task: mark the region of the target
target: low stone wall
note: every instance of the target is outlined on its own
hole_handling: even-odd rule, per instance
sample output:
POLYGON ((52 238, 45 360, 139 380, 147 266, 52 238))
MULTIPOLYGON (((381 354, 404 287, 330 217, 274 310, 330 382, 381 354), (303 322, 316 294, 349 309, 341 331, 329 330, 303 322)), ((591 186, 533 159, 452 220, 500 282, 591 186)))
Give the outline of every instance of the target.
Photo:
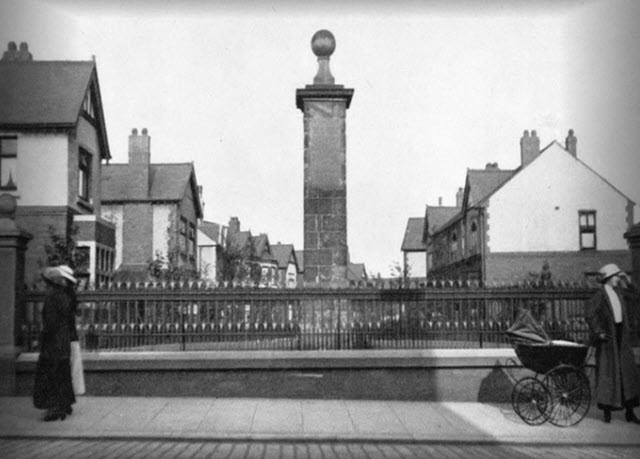
MULTIPOLYGON (((87 353, 83 354, 87 395, 96 396, 185 396, 291 398, 320 399, 366 399, 444 401, 509 402, 513 385, 519 378, 533 374, 530 370, 520 367, 513 349, 504 349, 361 351, 263 351, 116 353, 87 353)), ((17 395, 28 396, 31 392, 37 357, 37 353, 26 353, 19 356, 17 362, 17 395)), ((592 379, 593 367, 591 361, 585 368, 585 373, 592 379)))

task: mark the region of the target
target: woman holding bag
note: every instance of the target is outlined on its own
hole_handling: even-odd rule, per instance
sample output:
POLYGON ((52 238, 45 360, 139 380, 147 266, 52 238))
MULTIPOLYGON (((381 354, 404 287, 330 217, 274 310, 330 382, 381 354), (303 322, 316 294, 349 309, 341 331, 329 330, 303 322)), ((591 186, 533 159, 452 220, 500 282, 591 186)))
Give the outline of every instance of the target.
MULTIPOLYGON (((77 282, 71 282, 71 278, 75 279, 73 270, 68 265, 60 265, 58 268, 67 274, 65 290, 71 298, 71 310, 69 316, 70 340, 70 359, 72 380, 72 384, 75 395, 83 395, 85 391, 84 377, 81 351, 76 323, 76 317, 78 305, 76 292, 77 282)), ((72 408, 69 406, 65 412, 70 415, 72 412, 72 408)))
POLYGON ((70 358, 71 354, 70 345, 72 334, 72 328, 70 322, 73 306, 73 299, 67 290, 69 282, 75 284, 76 280, 68 271, 59 267, 47 267, 43 272, 42 276, 46 283, 48 291, 42 312, 42 330, 40 336, 40 352, 37 364, 34 386, 33 399, 35 408, 47 410, 43 421, 64 420, 67 414, 71 413, 71 405, 76 402, 72 384, 70 358))

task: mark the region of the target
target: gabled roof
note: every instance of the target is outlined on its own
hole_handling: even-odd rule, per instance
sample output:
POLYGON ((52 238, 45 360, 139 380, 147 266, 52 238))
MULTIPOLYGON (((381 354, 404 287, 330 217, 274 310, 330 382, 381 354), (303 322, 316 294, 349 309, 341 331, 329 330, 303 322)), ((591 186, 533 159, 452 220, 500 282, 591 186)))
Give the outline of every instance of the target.
POLYGON ((267 234, 262 233, 252 239, 254 244, 255 255, 261 259, 267 261, 273 260, 273 258, 267 234))
POLYGON ((293 244, 275 244, 271 246, 271 252, 273 257, 277 262, 279 268, 286 269, 293 257, 293 261, 296 265, 296 269, 298 267, 298 263, 296 257, 293 244))
POLYGON ((103 158, 110 158, 95 62, 91 61, 29 61, 25 62, 7 61, 0 61, 0 128, 9 129, 71 129, 77 124, 83 102, 88 90, 93 84, 96 106, 96 118, 99 124, 99 133, 103 158))
POLYGON ((198 229, 210 239, 219 244, 221 244, 225 241, 222 241, 222 225, 212 222, 207 221, 203 221, 198 225, 198 229))
POLYGON ((250 243, 252 239, 252 235, 250 231, 240 231, 233 234, 228 234, 227 239, 227 245, 236 249, 237 250, 245 250, 250 243))
POLYGON ((461 211, 461 208, 449 206, 427 206, 425 213, 425 220, 424 230, 428 231, 428 235, 432 235, 445 225, 461 211))
POLYGON ((420 217, 412 217, 414 218, 409 218, 407 224, 401 248, 402 251, 422 251, 426 250, 426 246, 423 240, 423 235, 425 219, 420 217))
POLYGON ((347 268, 347 280, 351 281, 355 281, 366 280, 368 277, 366 273, 365 264, 363 263, 353 263, 349 262, 347 268))
MULTIPOLYGON (((195 179, 194 167, 192 163, 177 163, 175 164, 151 164, 149 176, 149 195, 148 200, 157 202, 164 201, 182 201, 186 186, 191 186, 191 181, 195 179)), ((129 174, 130 164, 108 164, 102 166, 101 189, 102 202, 106 203, 115 202, 126 202, 134 199, 135 194, 129 174)), ((194 191, 196 199, 195 205, 198 213, 202 213, 196 189, 194 191)))
POLYGON ((505 183, 512 178, 515 172, 514 170, 487 169, 481 170, 476 170, 470 169, 467 173, 467 181, 469 194, 467 198, 467 207, 471 207, 480 203, 486 199, 505 183))

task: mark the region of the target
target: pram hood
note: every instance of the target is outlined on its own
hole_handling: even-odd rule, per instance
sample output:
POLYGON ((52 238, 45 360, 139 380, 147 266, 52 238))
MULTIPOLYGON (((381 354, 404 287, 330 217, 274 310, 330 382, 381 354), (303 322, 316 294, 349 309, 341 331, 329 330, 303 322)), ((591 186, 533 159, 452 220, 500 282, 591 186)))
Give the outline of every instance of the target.
POLYGON ((542 327, 533 317, 528 309, 523 308, 510 328, 506 332, 512 339, 523 342, 530 343, 550 344, 551 340, 542 327))

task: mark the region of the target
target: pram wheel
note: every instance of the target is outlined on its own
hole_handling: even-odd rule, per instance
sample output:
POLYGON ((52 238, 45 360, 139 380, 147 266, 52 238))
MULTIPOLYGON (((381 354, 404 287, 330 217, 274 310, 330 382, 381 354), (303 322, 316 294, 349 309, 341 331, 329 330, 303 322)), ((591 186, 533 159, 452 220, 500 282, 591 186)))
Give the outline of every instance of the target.
POLYGON ((544 380, 544 384, 548 390, 551 398, 547 411, 546 416, 549 422, 557 426, 565 427, 574 425, 580 422, 586 415, 589 410, 591 402, 591 393, 588 379, 582 371, 570 365, 561 365, 554 368, 547 373, 544 380))
POLYGON ((512 391, 512 405, 514 410, 520 417, 525 422, 530 425, 538 425, 543 424, 546 420, 546 413, 548 409, 551 397, 546 387, 538 380, 532 377, 525 377, 517 382, 512 391))

